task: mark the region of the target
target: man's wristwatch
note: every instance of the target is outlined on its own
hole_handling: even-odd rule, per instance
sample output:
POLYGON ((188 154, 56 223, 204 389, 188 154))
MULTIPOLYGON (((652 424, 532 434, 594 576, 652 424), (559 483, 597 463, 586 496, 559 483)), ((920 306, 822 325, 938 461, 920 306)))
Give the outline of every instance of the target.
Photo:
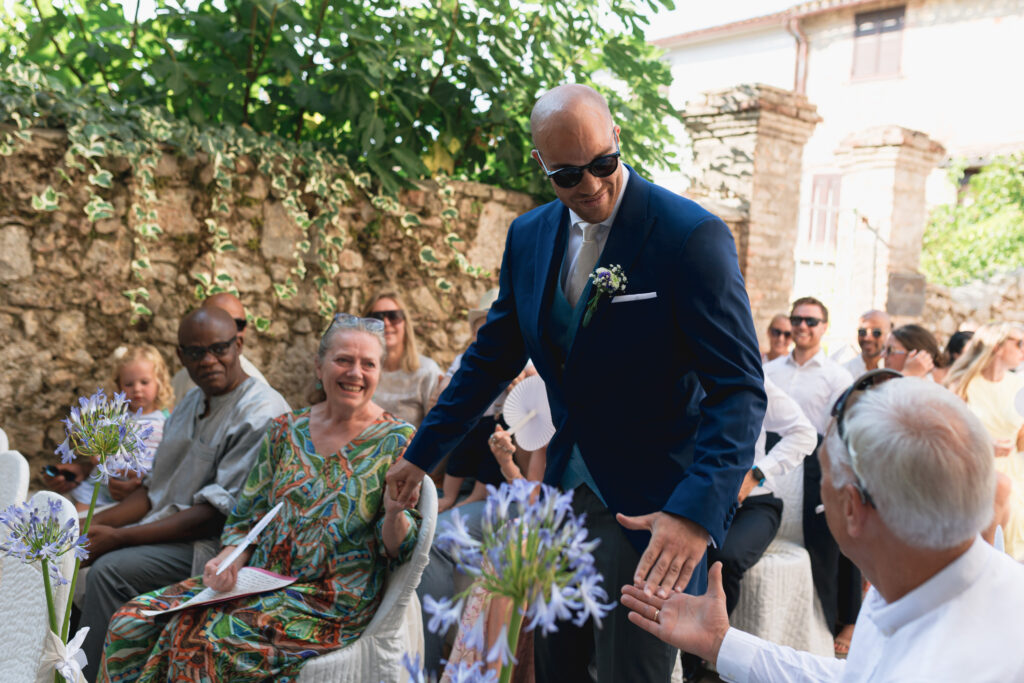
POLYGON ((760 468, 754 465, 751 470, 752 475, 758 482, 758 486, 763 486, 766 480, 766 476, 760 468))

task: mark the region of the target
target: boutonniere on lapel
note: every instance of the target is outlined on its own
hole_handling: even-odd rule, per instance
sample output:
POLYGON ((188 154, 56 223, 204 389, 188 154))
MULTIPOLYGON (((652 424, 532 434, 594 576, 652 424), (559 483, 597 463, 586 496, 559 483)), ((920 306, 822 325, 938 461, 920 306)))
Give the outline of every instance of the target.
POLYGON ((587 326, 602 297, 615 295, 624 292, 626 288, 627 279, 620 265, 611 265, 607 267, 597 267, 589 277, 593 284, 591 296, 588 302, 583 319, 583 327, 587 326))

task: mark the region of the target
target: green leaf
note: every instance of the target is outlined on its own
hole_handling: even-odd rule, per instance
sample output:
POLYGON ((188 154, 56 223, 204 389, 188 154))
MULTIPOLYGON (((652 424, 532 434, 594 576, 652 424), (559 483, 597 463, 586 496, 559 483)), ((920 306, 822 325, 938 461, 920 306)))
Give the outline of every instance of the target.
POLYGON ((103 169, 94 174, 90 174, 88 177, 89 182, 94 185, 104 188, 110 188, 112 185, 112 181, 113 177, 110 171, 103 169))
POLYGON ((441 212, 441 218, 445 220, 457 220, 459 215, 457 210, 454 208, 447 208, 441 212))
POLYGON ((430 247, 423 247, 419 254, 421 262, 428 265, 440 263, 440 260, 436 256, 434 250, 430 247))
POLYGON ((112 218, 114 215, 114 206, 109 202, 97 195, 91 194, 90 200, 84 208, 87 218, 92 222, 112 218))
POLYGON ((260 332, 265 332, 268 328, 269 330, 270 322, 268 319, 261 317, 257 316, 253 321, 255 328, 260 332))
POLYGON ((37 211, 53 211, 59 209, 59 197, 64 196, 63 193, 59 193, 51 186, 47 186, 41 194, 33 196, 31 200, 32 208, 37 211))
POLYGON ((401 225, 406 228, 411 227, 417 227, 421 225, 421 221, 419 217, 415 214, 411 213, 405 213, 401 219, 401 225))
POLYGON ((451 283, 447 280, 443 278, 438 278, 435 283, 436 288, 443 292, 447 293, 452 291, 453 287, 451 283))

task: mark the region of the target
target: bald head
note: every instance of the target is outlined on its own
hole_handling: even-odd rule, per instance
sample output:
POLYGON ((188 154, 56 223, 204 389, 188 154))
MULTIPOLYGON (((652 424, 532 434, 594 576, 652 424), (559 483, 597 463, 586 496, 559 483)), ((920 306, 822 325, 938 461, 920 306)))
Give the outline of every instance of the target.
POLYGON ((531 134, 536 146, 541 147, 538 137, 549 131, 551 127, 561 125, 577 125, 580 119, 599 119, 603 128, 611 129, 613 122, 607 102, 604 97, 591 87, 577 84, 568 84, 555 87, 540 97, 533 108, 530 119, 531 134))
POLYGON ((228 313, 234 319, 245 319, 245 310, 241 302, 235 295, 225 292, 210 295, 202 304, 202 308, 212 307, 220 309, 228 313))

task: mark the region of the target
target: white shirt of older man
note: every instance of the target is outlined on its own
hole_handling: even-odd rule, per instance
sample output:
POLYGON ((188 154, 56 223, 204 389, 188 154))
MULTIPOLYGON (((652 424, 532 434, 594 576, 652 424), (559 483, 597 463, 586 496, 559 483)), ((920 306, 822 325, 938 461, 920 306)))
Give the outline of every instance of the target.
POLYGON ((1024 626, 1024 566, 978 538, 964 554, 916 589, 890 604, 872 586, 859 613, 848 657, 845 661, 813 655, 771 643, 731 627, 722 643, 716 665, 720 676, 731 683, 824 683, 897 682, 942 683, 997 683, 1024 682, 1024 648, 1021 643, 1024 626))

